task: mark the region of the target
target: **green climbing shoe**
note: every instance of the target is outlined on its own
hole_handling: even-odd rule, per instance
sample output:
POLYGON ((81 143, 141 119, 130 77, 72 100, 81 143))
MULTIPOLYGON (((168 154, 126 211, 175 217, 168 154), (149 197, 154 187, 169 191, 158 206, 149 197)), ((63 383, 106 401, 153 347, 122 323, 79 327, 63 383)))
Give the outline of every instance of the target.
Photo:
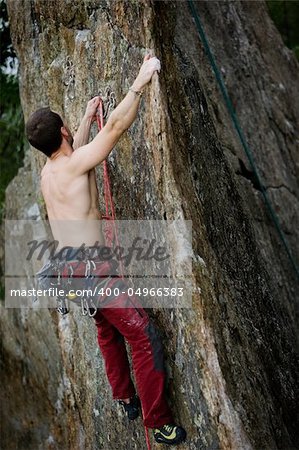
POLYGON ((179 444, 185 440, 186 436, 186 432, 183 428, 178 426, 174 424, 167 424, 159 428, 155 428, 154 431, 154 437, 156 441, 157 442, 162 444, 175 445, 179 444))

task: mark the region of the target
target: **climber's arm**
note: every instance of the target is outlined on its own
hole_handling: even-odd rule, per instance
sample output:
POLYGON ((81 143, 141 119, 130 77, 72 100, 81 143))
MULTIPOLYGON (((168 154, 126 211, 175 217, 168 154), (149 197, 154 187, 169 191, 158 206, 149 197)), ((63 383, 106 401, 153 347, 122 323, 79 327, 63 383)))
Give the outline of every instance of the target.
POLYGON ((90 143, 79 148, 73 153, 69 160, 69 170, 75 175, 80 175, 95 167, 107 158, 108 155, 119 140, 121 136, 134 120, 137 114, 139 102, 139 96, 130 91, 125 98, 115 109, 111 114, 106 124, 102 129, 90 143), (131 122, 126 119, 124 120, 119 120, 117 110, 120 105, 122 111, 129 110, 128 112, 131 122), (122 104, 124 100, 126 104, 124 109, 122 104))
POLYGON ((129 91, 125 97, 111 114, 106 124, 89 144, 79 148, 74 152, 69 159, 69 169, 75 175, 80 175, 87 172, 102 162, 109 154, 120 138, 124 131, 128 129, 136 118, 139 105, 140 95, 136 94, 136 91, 140 91, 151 79, 154 72, 160 71, 160 62, 158 58, 146 55, 138 75, 129 91))
POLYGON ((96 111, 100 101, 100 97, 96 96, 87 103, 87 107, 82 120, 76 133, 74 137, 73 148, 75 150, 84 145, 88 144, 91 126, 94 121, 96 117, 96 111))
POLYGON ((90 130, 92 122, 84 117, 83 118, 75 135, 74 136, 73 149, 75 150, 84 145, 88 143, 89 139, 90 130))

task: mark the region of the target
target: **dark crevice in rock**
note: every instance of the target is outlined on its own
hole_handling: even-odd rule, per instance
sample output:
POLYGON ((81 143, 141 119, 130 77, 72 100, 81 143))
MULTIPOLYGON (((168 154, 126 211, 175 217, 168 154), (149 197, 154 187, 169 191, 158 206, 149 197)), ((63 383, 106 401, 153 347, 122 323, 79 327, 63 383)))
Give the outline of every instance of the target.
POLYGON ((239 157, 239 161, 240 169, 235 172, 238 175, 240 175, 245 178, 249 180, 252 184, 255 189, 261 192, 266 188, 262 188, 262 187, 258 181, 253 171, 247 169, 243 161, 239 157))

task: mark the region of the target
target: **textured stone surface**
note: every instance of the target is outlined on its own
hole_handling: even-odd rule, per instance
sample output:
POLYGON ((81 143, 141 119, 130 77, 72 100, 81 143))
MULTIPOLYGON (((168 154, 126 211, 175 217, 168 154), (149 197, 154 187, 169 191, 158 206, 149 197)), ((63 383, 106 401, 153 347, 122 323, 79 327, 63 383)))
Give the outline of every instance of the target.
MULTIPOLYGON (((296 277, 277 235, 227 113, 199 39, 186 2, 114 1, 9 0, 8 4, 14 45, 19 57, 21 94, 25 118, 39 106, 49 105, 66 117, 72 129, 76 128, 88 98, 111 86, 120 102, 137 73, 146 48, 153 48, 162 63, 162 72, 147 88, 138 118, 113 151, 109 161, 118 218, 184 218, 193 220, 194 278, 197 287, 191 310, 161 310, 152 313, 163 334, 169 375, 168 392, 177 419, 187 428, 189 440, 181 449, 285 450, 296 448, 296 398, 297 376, 295 312, 298 308, 296 277)), ((128 425, 112 400, 91 321, 76 313, 61 319, 55 313, 9 310, 1 308, 2 354, 1 381, 5 407, 3 413, 3 444, 5 449, 145 449, 145 441, 141 422, 128 425)), ((299 105, 295 102, 299 81, 298 63, 283 42, 268 16, 264 2, 195 2, 262 177, 294 255, 298 259, 298 141, 299 105)), ((7 218, 26 218, 45 213, 38 188, 39 171, 45 161, 31 149, 25 167, 7 189, 7 218)))

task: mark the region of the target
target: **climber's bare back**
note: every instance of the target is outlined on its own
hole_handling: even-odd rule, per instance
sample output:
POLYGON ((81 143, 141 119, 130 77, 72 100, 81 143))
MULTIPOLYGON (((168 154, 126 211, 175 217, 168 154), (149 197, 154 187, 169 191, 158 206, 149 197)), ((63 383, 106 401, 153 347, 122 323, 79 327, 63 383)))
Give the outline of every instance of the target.
POLYGON ((47 108, 36 111, 30 118, 26 125, 26 131, 30 143, 49 157, 41 173, 41 187, 54 239, 59 242, 59 247, 71 246, 75 247, 99 245, 104 244, 100 218, 97 205, 98 199, 94 168, 103 162, 108 156, 123 134, 135 120, 137 113, 142 90, 151 80, 154 73, 160 70, 160 61, 156 57, 146 54, 138 75, 124 98, 112 112, 107 121, 91 142, 87 143, 88 141, 91 123, 96 119, 96 112, 101 100, 98 96, 88 102, 85 114, 74 139, 68 127, 63 121, 60 116, 47 108), (47 127, 42 119, 47 120, 53 130, 54 135, 49 137, 47 127), (44 149, 45 139, 48 143, 44 149))
POLYGON ((48 159, 41 173, 41 186, 42 192, 46 205, 48 217, 53 235, 54 239, 58 241, 60 248, 66 246, 79 247, 83 244, 87 246, 91 246, 98 242, 99 246, 104 244, 104 240, 101 228, 101 217, 98 206, 98 196, 94 168, 82 174, 76 174, 68 168, 69 157, 64 155, 59 155, 58 159, 48 159))

